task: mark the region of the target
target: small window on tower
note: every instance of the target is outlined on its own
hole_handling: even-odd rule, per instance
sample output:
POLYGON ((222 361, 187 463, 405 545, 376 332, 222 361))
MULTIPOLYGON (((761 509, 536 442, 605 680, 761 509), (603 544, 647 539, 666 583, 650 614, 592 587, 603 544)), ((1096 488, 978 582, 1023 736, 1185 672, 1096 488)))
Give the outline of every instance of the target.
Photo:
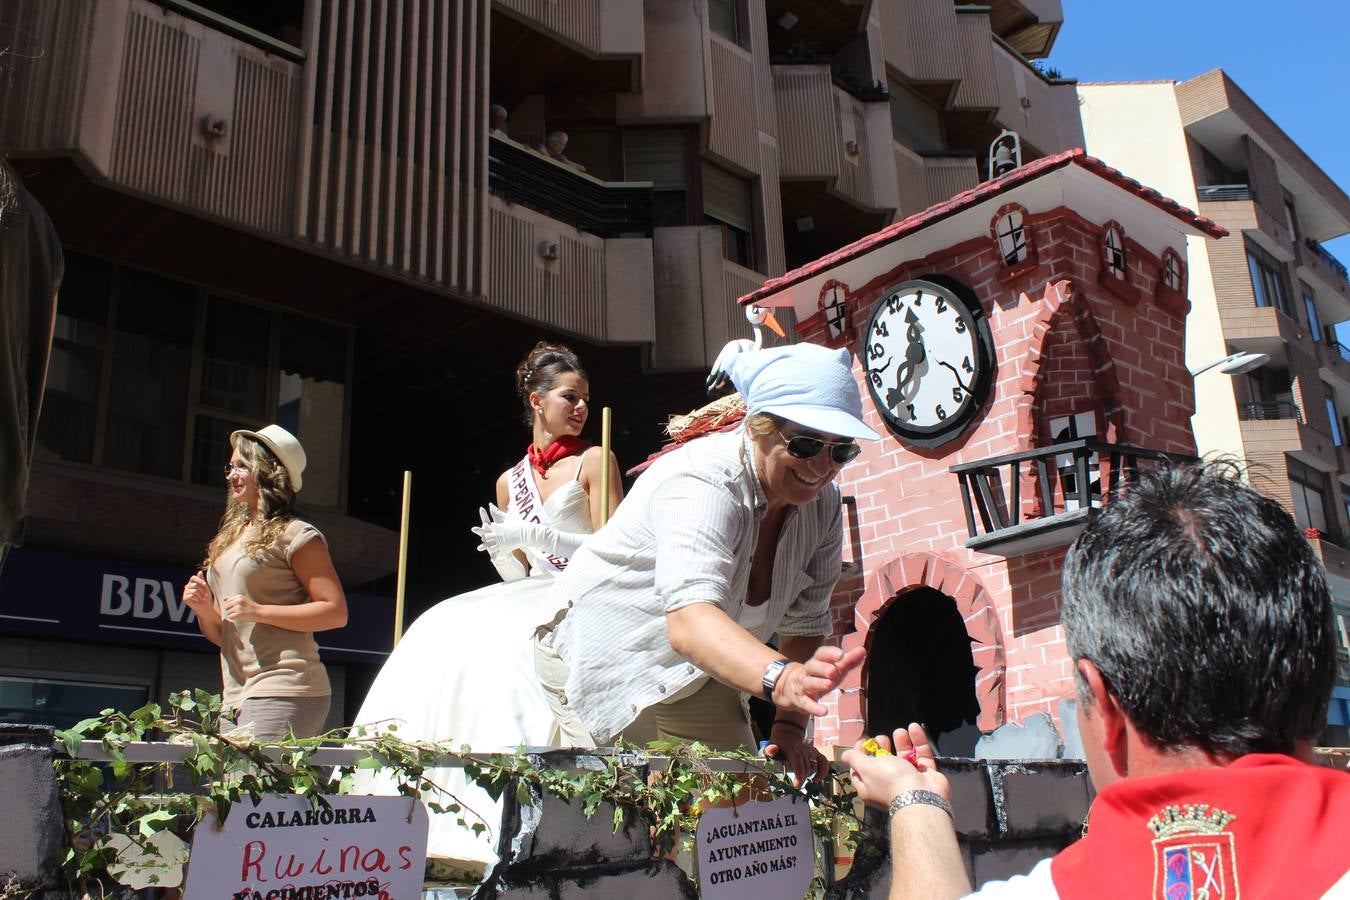
POLYGON ((999 218, 997 228, 999 247, 1005 265, 1012 266, 1027 260, 1028 250, 1023 213, 1015 208, 999 218))
POLYGON ((1164 269, 1163 276, 1165 285, 1170 289, 1179 293, 1183 293, 1184 283, 1183 265, 1177 253, 1170 251, 1164 252, 1164 269))
POLYGON ((1122 234, 1117 226, 1109 225, 1106 231, 1104 245, 1104 262, 1107 269, 1115 278, 1122 280, 1126 279, 1126 265, 1125 252, 1122 234))

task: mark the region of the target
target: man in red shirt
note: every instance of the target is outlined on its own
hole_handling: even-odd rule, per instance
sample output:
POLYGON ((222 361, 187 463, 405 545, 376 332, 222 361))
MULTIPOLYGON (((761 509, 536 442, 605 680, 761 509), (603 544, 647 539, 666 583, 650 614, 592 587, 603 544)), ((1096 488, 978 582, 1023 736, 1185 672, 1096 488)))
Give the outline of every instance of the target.
MULTIPOLYGON (((985 884, 978 898, 1159 898, 1163 900, 1350 897, 1350 775, 1310 763, 1310 746, 1323 729, 1336 668, 1333 611, 1321 563, 1284 508, 1244 485, 1231 464, 1212 464, 1140 473, 1121 497, 1110 500, 1067 553, 1063 576, 1063 623, 1078 685, 1077 716, 1091 778, 1097 790, 1084 838, 1016 879, 985 884)), ((893 734, 894 755, 871 755, 862 743, 844 754, 862 800, 890 810, 892 899, 964 897, 971 890, 950 815, 949 788, 922 728, 913 724, 893 734)))

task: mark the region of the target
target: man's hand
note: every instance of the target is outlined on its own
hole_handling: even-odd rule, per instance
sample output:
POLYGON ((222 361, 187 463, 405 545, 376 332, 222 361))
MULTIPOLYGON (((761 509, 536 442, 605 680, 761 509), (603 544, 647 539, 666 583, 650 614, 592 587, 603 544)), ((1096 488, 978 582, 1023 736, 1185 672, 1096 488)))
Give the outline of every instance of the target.
POLYGON ((850 768, 850 779, 863 802, 885 810, 894 798, 905 790, 918 789, 931 791, 950 801, 950 789, 947 779, 936 768, 934 750, 921 726, 916 723, 894 731, 894 743, 884 736, 860 741, 841 758, 850 768), (885 754, 873 755, 878 751, 865 746, 874 743, 885 754))
POLYGON ((807 779, 814 778, 821 782, 829 777, 829 762, 815 747, 806 740, 803 728, 790 721, 774 723, 770 736, 770 740, 764 751, 765 756, 781 761, 787 770, 793 774, 795 786, 801 787, 807 779))
POLYGON ((805 663, 791 663, 782 673, 774 687, 772 701, 779 710, 803 712, 813 716, 824 715, 828 710, 818 699, 837 688, 849 673, 860 666, 865 659, 866 651, 861 647, 848 651, 832 646, 820 646, 805 663))

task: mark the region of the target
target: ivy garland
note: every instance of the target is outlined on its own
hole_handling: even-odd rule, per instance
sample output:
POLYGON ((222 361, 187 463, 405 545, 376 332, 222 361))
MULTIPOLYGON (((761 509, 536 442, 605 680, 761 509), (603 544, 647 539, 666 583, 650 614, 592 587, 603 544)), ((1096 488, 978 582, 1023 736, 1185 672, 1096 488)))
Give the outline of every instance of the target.
MULTIPOLYGON (((470 748, 398 739, 395 726, 379 735, 333 733, 267 745, 239 732, 220 734, 221 697, 199 689, 171 694, 167 714, 154 702, 129 713, 109 709, 56 734, 69 755, 56 761, 65 829, 64 851, 56 878, 79 897, 107 897, 122 894, 121 884, 150 885, 182 860, 165 848, 186 848, 182 840, 208 812, 224 821, 232 807, 246 797, 256 801, 269 794, 300 794, 317 809, 327 807, 329 795, 351 793, 356 769, 387 769, 396 775, 400 795, 422 798, 433 811, 457 814, 460 824, 480 834, 489 825, 425 775, 443 753, 460 753, 465 773, 495 799, 513 785, 521 804, 530 804, 532 795, 551 795, 580 805, 589 817, 604 803, 614 804, 614 830, 618 831, 632 812, 650 828, 656 851, 668 855, 678 842, 692 843, 701 809, 730 802, 798 795, 811 801, 812 826, 819 837, 856 846, 865 826, 855 813, 856 794, 843 774, 795 788, 782 769, 744 751, 714 751, 702 744, 660 740, 647 745, 646 752, 671 758, 668 771, 647 773, 634 747, 621 744, 612 755, 602 756, 603 769, 568 771, 543 766, 529 753, 470 755, 470 748), (191 748, 181 762, 138 763, 125 760, 124 749, 128 743, 158 739, 191 748), (322 746, 358 747, 366 752, 351 766, 313 766, 309 758, 322 746), (98 740, 113 762, 104 765, 76 758, 81 741, 98 740), (745 772, 713 771, 706 761, 713 756, 743 761, 745 772)), ((35 896, 43 890, 0 885, 0 898, 35 896)))

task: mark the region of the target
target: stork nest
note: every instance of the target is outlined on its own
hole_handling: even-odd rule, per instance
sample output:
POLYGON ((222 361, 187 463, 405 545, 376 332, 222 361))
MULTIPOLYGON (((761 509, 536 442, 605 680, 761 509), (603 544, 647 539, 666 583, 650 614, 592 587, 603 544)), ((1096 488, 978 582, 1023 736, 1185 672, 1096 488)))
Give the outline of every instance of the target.
POLYGON ((686 414, 677 414, 671 416, 666 426, 666 433, 672 440, 682 443, 712 432, 720 430, 743 419, 746 413, 746 407, 740 393, 732 393, 686 414))

